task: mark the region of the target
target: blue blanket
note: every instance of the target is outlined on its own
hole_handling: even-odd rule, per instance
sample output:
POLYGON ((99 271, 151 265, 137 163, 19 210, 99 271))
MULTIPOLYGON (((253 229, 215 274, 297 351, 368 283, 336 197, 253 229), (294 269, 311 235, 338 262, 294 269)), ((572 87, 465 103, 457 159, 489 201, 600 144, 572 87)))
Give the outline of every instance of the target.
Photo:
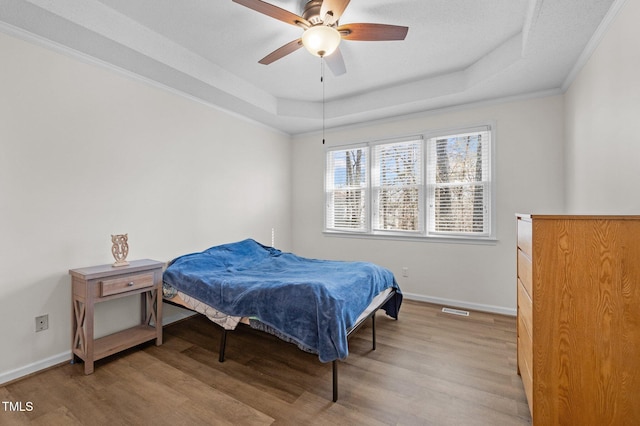
POLYGON ((174 259, 164 273, 163 281, 181 291, 231 316, 255 317, 310 351, 318 354, 320 361, 324 362, 346 358, 348 354, 347 332, 377 294, 389 287, 395 288, 398 293, 383 306, 387 314, 396 319, 403 298, 394 277, 389 270, 371 263, 331 261, 304 258, 269 247, 264 246, 251 239, 213 247, 202 252, 189 254, 174 259))

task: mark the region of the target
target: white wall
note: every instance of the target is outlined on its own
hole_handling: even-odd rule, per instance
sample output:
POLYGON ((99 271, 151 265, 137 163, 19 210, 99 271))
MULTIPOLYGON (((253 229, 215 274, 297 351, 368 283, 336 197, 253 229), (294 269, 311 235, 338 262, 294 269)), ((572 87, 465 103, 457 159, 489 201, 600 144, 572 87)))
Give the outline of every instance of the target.
POLYGON ((460 127, 495 121, 495 146, 497 230, 497 243, 484 245, 417 241, 412 242, 376 239, 343 238, 323 235, 323 184, 325 149, 318 134, 293 137, 293 219, 294 251, 312 257, 371 261, 390 268, 394 273, 405 295, 414 299, 434 301, 457 306, 515 314, 516 303, 515 266, 515 212, 560 212, 563 206, 563 96, 550 97, 474 106, 462 109, 419 115, 327 132, 327 146, 412 134, 422 131, 460 127), (408 278, 402 277, 402 267, 409 267, 408 278))
MULTIPOLYGON (((290 217, 290 137, 283 134, 96 65, 0 34, 0 199, 0 337, 0 383, 70 358, 71 314, 69 268, 114 262, 110 252, 110 233, 129 233, 130 259, 147 258, 165 261, 183 253, 201 250, 215 244, 251 237, 270 244, 271 229, 275 227, 278 246, 287 249, 291 246, 290 217), (49 330, 35 334, 35 316, 49 314, 49 330)), ((103 335, 137 320, 135 299, 123 299, 98 306, 96 332, 103 335)))
POLYGON ((640 214, 640 199, 638 188, 640 181, 640 27, 637 22, 640 15, 640 1, 627 1, 607 31, 593 54, 565 95, 566 107, 567 211, 572 213, 591 214, 640 214))

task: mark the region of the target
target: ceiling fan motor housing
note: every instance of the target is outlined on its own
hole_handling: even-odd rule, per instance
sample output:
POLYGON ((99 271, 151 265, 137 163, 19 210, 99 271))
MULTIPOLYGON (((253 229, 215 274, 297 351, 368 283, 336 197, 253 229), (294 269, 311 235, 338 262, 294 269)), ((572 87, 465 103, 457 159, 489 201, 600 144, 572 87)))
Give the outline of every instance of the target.
POLYGON ((322 0, 311 0, 306 3, 302 16, 304 18, 313 25, 318 25, 324 23, 324 17, 320 17, 322 2, 322 0))

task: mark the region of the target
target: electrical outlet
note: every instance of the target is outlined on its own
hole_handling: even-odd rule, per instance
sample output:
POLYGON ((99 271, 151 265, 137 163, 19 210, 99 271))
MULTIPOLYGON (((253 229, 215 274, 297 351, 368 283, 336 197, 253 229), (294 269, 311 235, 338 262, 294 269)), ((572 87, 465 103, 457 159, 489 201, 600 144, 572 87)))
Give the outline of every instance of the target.
POLYGON ((408 267, 403 267, 402 270, 402 276, 404 277, 408 277, 408 267))
POLYGON ((46 315, 39 316, 35 318, 36 328, 35 326, 35 331, 37 332, 45 330, 49 329, 48 328, 48 314, 44 314, 46 315))

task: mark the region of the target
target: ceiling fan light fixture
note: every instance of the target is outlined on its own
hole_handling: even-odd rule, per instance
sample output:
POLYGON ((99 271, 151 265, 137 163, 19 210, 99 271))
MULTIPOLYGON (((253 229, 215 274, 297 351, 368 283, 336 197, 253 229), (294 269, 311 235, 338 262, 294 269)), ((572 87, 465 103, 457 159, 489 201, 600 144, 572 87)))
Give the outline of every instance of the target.
POLYGON ((309 28, 302 34, 302 43, 309 52, 314 55, 320 57, 328 56, 336 50, 341 40, 341 35, 335 28, 320 24, 309 28))

